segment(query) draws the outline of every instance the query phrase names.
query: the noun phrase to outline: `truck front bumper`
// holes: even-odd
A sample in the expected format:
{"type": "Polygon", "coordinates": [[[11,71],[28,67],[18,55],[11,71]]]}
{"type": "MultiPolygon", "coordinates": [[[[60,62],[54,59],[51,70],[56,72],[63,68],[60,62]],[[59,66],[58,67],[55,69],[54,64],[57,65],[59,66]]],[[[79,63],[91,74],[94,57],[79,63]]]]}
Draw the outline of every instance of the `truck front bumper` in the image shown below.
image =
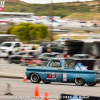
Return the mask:
{"type": "Polygon", "coordinates": [[[0,54],[3,56],[1,57],[8,57],[8,55],[9,54],[5,53],[0,54]]]}
{"type": "Polygon", "coordinates": [[[100,71],[97,71],[96,74],[96,78],[95,76],[96,82],[100,82],[100,71]]]}

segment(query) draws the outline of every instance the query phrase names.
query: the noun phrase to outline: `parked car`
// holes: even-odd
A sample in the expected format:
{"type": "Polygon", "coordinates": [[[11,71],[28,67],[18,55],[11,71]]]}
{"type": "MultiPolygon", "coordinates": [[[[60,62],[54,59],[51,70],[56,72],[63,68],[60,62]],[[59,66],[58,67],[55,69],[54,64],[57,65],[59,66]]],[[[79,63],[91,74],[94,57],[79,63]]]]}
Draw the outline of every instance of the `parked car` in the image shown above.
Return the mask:
{"type": "Polygon", "coordinates": [[[0,46],[0,48],[2,52],[2,56],[4,57],[8,57],[8,56],[16,53],[19,48],[20,50],[23,49],[27,50],[31,49],[32,51],[32,47],[24,47],[22,42],[2,42],[0,46]]]}
{"type": "Polygon", "coordinates": [[[38,53],[34,50],[30,50],[28,51],[24,51],[18,52],[13,55],[9,56],[8,61],[10,63],[14,63],[18,64],[21,63],[21,59],[24,58],[26,60],[32,59],[34,56],[35,55],[38,53]]]}
{"type": "Polygon", "coordinates": [[[60,38],[56,40],[55,41],[55,42],[59,42],[61,44],[65,44],[66,39],[67,40],[71,40],[71,38],[69,37],[63,37],[61,38],[60,38]]]}
{"type": "Polygon", "coordinates": [[[94,59],[94,57],[90,55],[86,54],[75,54],[70,58],[75,59],[94,59]]]}
{"type": "Polygon", "coordinates": [[[36,67],[38,66],[34,67],[30,67],[26,68],[26,78],[30,80],[33,83],[40,83],[38,82],[42,81],[46,84],[50,84],[52,82],[57,82],[70,83],[74,83],[78,86],[82,86],[86,84],[85,83],[89,86],[95,86],[99,81],[100,83],[100,71],[90,70],[82,70],[80,66],[78,65],[76,61],[72,59],[58,58],[53,58],[55,59],[51,59],[47,65],[48,66],[43,67],[45,66],[36,67]],[[77,69],[74,67],[79,66],[80,69],[77,69]]]}
{"type": "Polygon", "coordinates": [[[60,41],[71,40],[71,38],[69,37],[64,37],[60,38],[54,41],[60,41]]]}
{"type": "MultiPolygon", "coordinates": [[[[52,52],[57,52],[62,53],[63,51],[64,45],[62,44],[57,43],[59,42],[53,42],[52,45],[52,52]]],[[[43,46],[43,52],[45,53],[46,52],[50,52],[51,44],[50,42],[45,42],[41,43],[41,46],[43,46]]]]}
{"type": "Polygon", "coordinates": [[[42,54],[37,58],[43,61],[47,61],[51,59],[51,58],[55,58],[59,53],[44,53],[42,54]]]}

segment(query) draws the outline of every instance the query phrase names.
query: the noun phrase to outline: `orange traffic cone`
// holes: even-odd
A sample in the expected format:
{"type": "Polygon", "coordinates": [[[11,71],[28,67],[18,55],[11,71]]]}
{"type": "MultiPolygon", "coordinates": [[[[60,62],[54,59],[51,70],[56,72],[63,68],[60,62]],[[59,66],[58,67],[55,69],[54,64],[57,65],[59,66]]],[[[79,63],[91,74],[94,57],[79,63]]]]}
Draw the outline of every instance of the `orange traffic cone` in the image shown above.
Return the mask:
{"type": "Polygon", "coordinates": [[[26,76],[27,75],[24,75],[23,80],[23,81],[27,81],[26,76]]]}
{"type": "Polygon", "coordinates": [[[34,97],[39,98],[41,98],[39,92],[39,87],[37,86],[36,85],[35,90],[34,97]]]}
{"type": "Polygon", "coordinates": [[[48,95],[49,97],[49,93],[47,92],[45,92],[44,96],[44,100],[49,100],[48,95]]]}

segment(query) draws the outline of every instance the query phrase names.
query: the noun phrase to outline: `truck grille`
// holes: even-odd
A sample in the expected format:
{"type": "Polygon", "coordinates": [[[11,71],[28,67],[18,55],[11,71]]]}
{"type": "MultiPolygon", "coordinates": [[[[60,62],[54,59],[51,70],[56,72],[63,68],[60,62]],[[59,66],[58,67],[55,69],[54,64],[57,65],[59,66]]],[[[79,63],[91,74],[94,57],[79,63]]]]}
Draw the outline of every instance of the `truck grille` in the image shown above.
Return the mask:
{"type": "Polygon", "coordinates": [[[4,49],[3,51],[2,49],[2,53],[5,53],[4,49]]]}

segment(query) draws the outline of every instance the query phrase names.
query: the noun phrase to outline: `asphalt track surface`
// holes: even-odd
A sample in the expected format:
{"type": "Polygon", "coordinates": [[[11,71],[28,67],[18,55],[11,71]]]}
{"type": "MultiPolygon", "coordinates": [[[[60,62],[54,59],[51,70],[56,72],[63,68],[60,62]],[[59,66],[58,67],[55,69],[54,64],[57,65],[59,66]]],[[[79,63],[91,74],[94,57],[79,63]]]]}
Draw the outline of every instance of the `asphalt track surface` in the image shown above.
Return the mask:
{"type": "Polygon", "coordinates": [[[35,91],[35,87],[38,86],[39,86],[40,96],[44,96],[44,93],[47,92],[49,93],[49,97],[53,99],[48,99],[51,100],[61,100],[59,99],[58,99],[60,95],[60,94],[64,93],[67,94],[78,95],[93,96],[100,96],[100,84],[95,85],[97,86],[92,87],[86,86],[88,85],[82,86],[77,86],[73,83],[61,83],[55,82],[57,83],[52,82],[51,84],[47,84],[41,83],[43,82],[36,84],[38,83],[31,83],[29,79],[27,82],[25,82],[21,79],[5,78],[0,78],[0,100],[16,100],[16,99],[20,100],[43,100],[42,98],[40,99],[31,99],[27,97],[30,96],[34,96],[35,91]],[[11,92],[13,95],[14,96],[20,97],[19,96],[23,98],[26,97],[26,99],[17,99],[19,98],[13,99],[10,98],[12,97],[8,95],[4,95],[7,91],[7,84],[8,82],[11,86],[11,92]],[[55,98],[57,99],[54,99],[55,98]]]}

